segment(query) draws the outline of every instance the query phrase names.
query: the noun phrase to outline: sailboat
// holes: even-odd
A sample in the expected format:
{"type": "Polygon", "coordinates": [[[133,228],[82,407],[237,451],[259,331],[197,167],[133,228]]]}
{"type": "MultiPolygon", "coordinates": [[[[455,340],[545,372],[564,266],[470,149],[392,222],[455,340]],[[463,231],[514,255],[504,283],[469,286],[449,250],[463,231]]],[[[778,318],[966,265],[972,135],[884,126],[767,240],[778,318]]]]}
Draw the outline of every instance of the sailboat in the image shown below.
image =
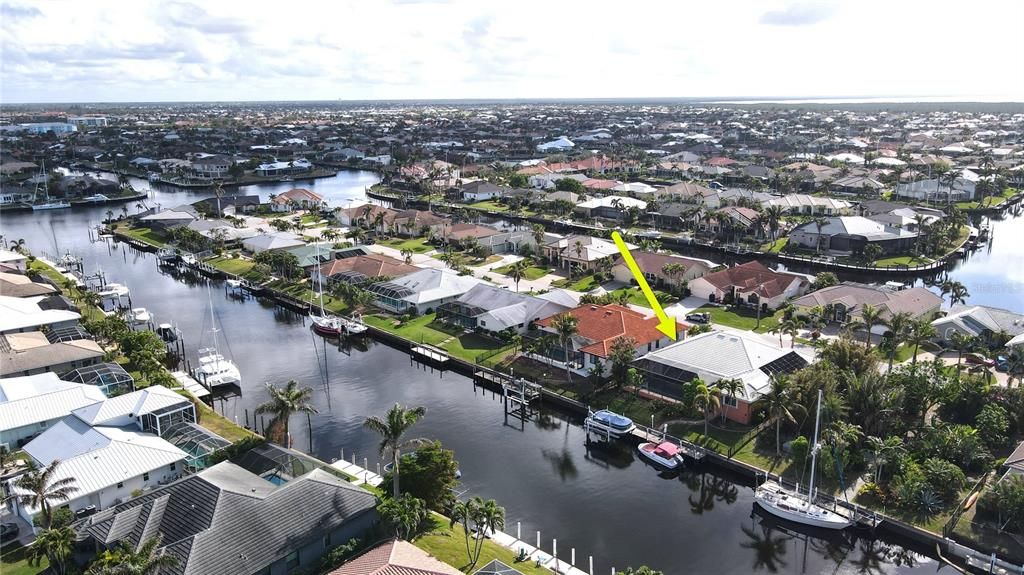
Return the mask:
{"type": "Polygon", "coordinates": [[[821,407],[823,392],[819,390],[817,411],[814,436],[811,452],[811,472],[809,489],[805,494],[786,488],[774,481],[766,481],[756,488],[754,496],[756,502],[767,512],[784,519],[812,526],[828,529],[843,529],[853,524],[849,518],[814,504],[815,489],[815,477],[817,453],[820,449],[819,438],[821,407]]]}
{"type": "Polygon", "coordinates": [[[65,201],[51,200],[48,195],[48,190],[46,178],[45,161],[41,162],[39,178],[40,177],[41,181],[37,182],[33,199],[32,210],[42,210],[55,209],[70,208],[71,204],[65,201]],[[42,202],[38,202],[38,193],[41,186],[43,190],[44,198],[42,202]]]}
{"type": "Polygon", "coordinates": [[[212,347],[198,349],[199,366],[197,373],[199,381],[212,391],[216,387],[224,385],[235,385],[241,387],[241,376],[240,371],[234,363],[219,353],[217,346],[217,330],[212,301],[212,294],[208,285],[208,293],[211,317],[212,347]]]}
{"type": "MultiPolygon", "coordinates": [[[[322,275],[318,273],[319,310],[311,305],[309,315],[312,322],[314,331],[324,336],[339,336],[343,334],[352,335],[361,335],[367,331],[367,327],[358,321],[334,315],[327,312],[323,302],[323,294],[322,275]]],[[[316,243],[317,261],[319,261],[319,243],[316,243]]]]}

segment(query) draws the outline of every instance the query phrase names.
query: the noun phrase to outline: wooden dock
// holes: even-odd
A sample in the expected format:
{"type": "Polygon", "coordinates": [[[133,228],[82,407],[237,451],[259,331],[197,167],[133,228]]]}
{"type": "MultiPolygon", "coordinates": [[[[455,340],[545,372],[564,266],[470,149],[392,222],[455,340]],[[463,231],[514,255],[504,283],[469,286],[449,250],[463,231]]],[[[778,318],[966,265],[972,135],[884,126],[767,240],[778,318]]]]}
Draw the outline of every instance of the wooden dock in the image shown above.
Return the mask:
{"type": "Polygon", "coordinates": [[[652,442],[654,443],[666,441],[678,445],[682,453],[691,459],[698,461],[703,459],[706,452],[704,448],[690,442],[675,437],[661,431],[637,424],[629,434],[643,442],[652,442]]]}
{"type": "Polygon", "coordinates": [[[411,354],[415,359],[428,361],[442,366],[446,364],[450,358],[448,354],[442,350],[425,344],[421,344],[415,346],[410,349],[411,354]]]}
{"type": "Polygon", "coordinates": [[[210,395],[211,392],[192,377],[186,373],[181,371],[174,371],[171,375],[191,394],[198,399],[202,400],[206,397],[210,395]]]}

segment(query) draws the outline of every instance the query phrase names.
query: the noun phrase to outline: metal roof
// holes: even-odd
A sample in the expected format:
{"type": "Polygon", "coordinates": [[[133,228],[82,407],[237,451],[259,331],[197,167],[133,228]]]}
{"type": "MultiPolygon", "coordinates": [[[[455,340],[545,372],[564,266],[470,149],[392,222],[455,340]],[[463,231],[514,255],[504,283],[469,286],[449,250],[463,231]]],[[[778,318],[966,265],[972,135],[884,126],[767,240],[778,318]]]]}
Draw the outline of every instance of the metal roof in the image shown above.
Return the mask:
{"type": "Polygon", "coordinates": [[[0,431],[7,431],[68,416],[73,410],[101,402],[107,397],[95,386],[64,382],[69,385],[59,390],[47,390],[36,395],[0,402],[0,431]]]}

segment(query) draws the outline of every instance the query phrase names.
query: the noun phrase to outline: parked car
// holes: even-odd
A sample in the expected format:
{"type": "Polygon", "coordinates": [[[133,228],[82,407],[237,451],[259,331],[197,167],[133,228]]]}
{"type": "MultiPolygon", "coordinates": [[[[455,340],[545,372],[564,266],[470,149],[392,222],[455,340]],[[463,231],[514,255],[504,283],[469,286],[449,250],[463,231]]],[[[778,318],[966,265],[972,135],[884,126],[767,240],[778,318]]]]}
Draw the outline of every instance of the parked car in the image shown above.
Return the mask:
{"type": "Polygon", "coordinates": [[[964,355],[964,360],[967,364],[976,365],[982,365],[988,367],[992,367],[996,365],[995,361],[980,354],[976,353],[968,353],[964,355]]]}
{"type": "Polygon", "coordinates": [[[20,529],[16,523],[11,522],[0,524],[0,541],[5,542],[16,539],[19,535],[20,529]]]}
{"type": "Polygon", "coordinates": [[[995,367],[996,371],[1003,372],[1007,372],[1009,368],[1008,358],[1004,356],[998,356],[995,361],[995,367]]]}
{"type": "Polygon", "coordinates": [[[695,313],[691,313],[686,315],[685,319],[691,323],[695,323],[702,324],[710,322],[710,314],[706,312],[699,312],[695,313]]]}

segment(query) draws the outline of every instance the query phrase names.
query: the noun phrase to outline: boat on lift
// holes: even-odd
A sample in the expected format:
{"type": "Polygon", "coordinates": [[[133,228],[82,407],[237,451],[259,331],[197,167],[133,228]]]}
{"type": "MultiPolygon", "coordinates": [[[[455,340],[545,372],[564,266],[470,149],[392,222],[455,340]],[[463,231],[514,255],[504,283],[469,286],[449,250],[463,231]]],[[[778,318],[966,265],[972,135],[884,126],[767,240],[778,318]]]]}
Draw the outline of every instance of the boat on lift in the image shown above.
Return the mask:
{"type": "Polygon", "coordinates": [[[132,308],[130,313],[133,321],[136,324],[146,324],[150,322],[152,318],[152,316],[146,308],[142,307],[132,308]]]}
{"type": "Polygon", "coordinates": [[[774,481],[766,481],[756,488],[754,496],[755,502],[765,511],[783,519],[826,529],[844,529],[853,523],[850,519],[815,503],[815,476],[817,455],[820,450],[819,437],[822,396],[822,390],[818,392],[818,404],[814,436],[811,452],[810,484],[806,494],[801,494],[798,488],[794,490],[786,488],[774,481]]]}
{"type": "Polygon", "coordinates": [[[130,291],[128,287],[118,283],[106,283],[97,294],[103,299],[118,299],[130,296],[130,291]]]}
{"type": "Polygon", "coordinates": [[[616,439],[622,436],[630,433],[635,429],[635,425],[631,419],[606,409],[595,412],[590,412],[585,420],[584,424],[587,429],[596,431],[604,435],[610,439],[616,439]]]}

